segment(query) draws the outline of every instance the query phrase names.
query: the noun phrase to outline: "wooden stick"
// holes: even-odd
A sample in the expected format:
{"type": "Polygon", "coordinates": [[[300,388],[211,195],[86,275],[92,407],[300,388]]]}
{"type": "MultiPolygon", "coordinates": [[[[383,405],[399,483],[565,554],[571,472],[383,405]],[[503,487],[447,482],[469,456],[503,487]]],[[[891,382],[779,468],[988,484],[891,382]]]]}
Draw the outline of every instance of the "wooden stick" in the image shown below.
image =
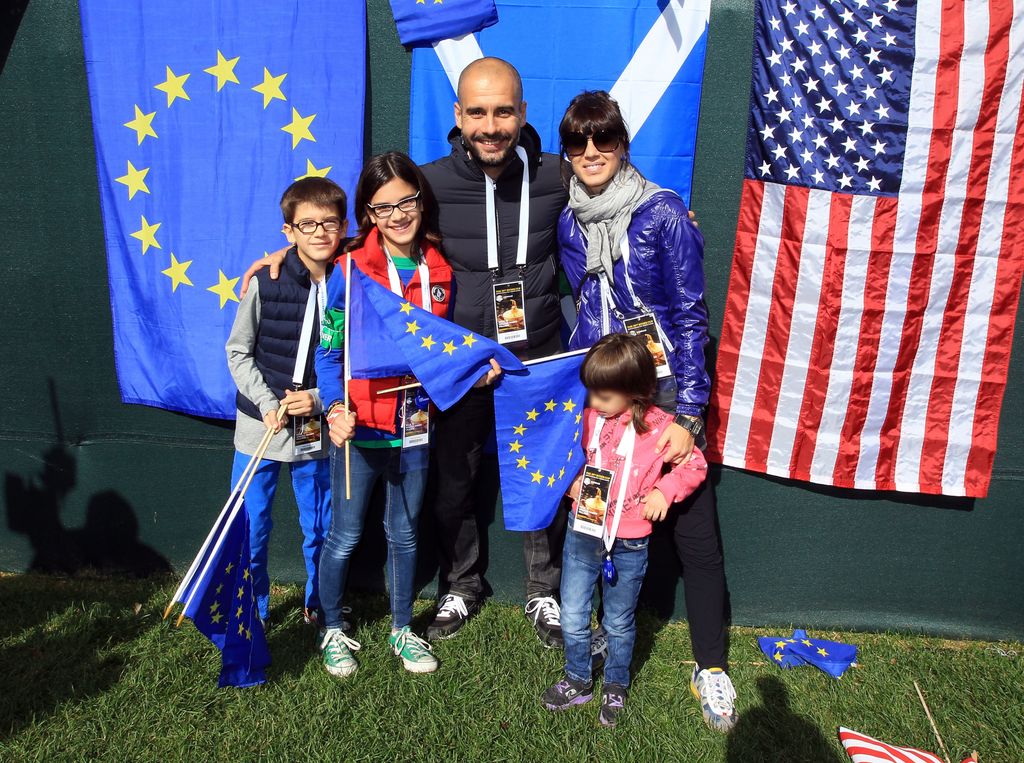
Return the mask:
{"type": "MultiPolygon", "coordinates": [[[[582,354],[588,352],[589,348],[572,351],[526,361],[523,362],[524,366],[528,366],[563,358],[582,354]]],[[[410,384],[379,390],[376,394],[381,394],[423,387],[420,382],[410,384]]]]}
{"type": "MultiPolygon", "coordinates": [[[[201,578],[206,576],[213,561],[223,544],[226,530],[244,504],[244,496],[255,474],[256,468],[253,468],[249,473],[237,496],[235,503],[228,517],[200,574],[201,578]]],[[[256,464],[260,462],[269,446],[274,432],[268,429],[271,437],[265,435],[253,457],[256,464]]],[[[185,614],[196,594],[196,589],[193,589],[184,603],[183,609],[174,625],[178,628],[185,618],[185,614]]],[[[280,423],[283,419],[288,406],[282,405],[278,411],[276,420],[280,423]]]]}
{"type": "MultiPolygon", "coordinates": [[[[349,338],[351,330],[350,316],[350,306],[352,263],[351,252],[346,259],[345,288],[345,329],[343,349],[344,403],[344,413],[347,423],[349,412],[349,381],[351,377],[350,370],[350,347],[349,338]]],[[[351,500],[351,481],[350,477],[351,451],[350,439],[345,441],[345,488],[346,500],[351,500]]]]}
{"type": "MultiPolygon", "coordinates": [[[[260,460],[254,454],[237,480],[228,498],[211,529],[164,612],[163,619],[167,619],[173,607],[191,580],[214,536],[223,525],[223,520],[235,501],[240,487],[248,476],[250,471],[255,468],[260,460]]],[[[265,440],[269,440],[273,435],[273,430],[267,429],[256,451],[263,447],[265,440]]]]}
{"type": "Polygon", "coordinates": [[[939,733],[937,726],[930,710],[927,704],[921,689],[916,680],[913,683],[930,724],[933,732],[943,753],[946,763],[951,763],[950,757],[947,749],[939,733]]]}

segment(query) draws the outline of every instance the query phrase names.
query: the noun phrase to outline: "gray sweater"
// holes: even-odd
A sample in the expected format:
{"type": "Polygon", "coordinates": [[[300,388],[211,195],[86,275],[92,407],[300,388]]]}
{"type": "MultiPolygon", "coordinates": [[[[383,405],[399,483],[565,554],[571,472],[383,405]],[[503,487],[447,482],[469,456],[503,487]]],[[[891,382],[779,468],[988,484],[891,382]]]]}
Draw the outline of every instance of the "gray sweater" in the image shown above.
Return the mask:
{"type": "MultiPolygon", "coordinates": [[[[276,411],[279,407],[279,401],[264,379],[254,360],[253,354],[260,321],[261,304],[258,293],[258,279],[251,279],[247,293],[242,298],[225,348],[230,372],[240,392],[259,407],[261,414],[276,411]]],[[[293,451],[292,423],[290,418],[288,422],[272,439],[264,458],[284,462],[302,461],[327,458],[329,442],[326,424],[322,429],[321,437],[322,445],[320,450],[309,454],[295,455],[293,451]]],[[[253,418],[240,411],[236,411],[235,448],[244,455],[254,455],[266,431],[265,422],[253,418]]],[[[313,416],[322,413],[322,403],[317,389],[311,389],[314,400],[313,416]]]]}

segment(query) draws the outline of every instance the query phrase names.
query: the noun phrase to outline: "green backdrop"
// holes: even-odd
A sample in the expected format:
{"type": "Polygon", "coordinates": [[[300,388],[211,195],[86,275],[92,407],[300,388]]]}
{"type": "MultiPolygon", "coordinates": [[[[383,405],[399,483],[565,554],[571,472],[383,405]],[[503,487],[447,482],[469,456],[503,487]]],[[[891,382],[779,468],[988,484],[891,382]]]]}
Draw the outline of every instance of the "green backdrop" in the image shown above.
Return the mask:
{"type": "MultiPolygon", "coordinates": [[[[5,403],[0,428],[0,464],[6,476],[0,539],[0,570],[62,566],[70,571],[87,564],[138,573],[187,565],[227,494],[231,454],[228,425],[120,403],[115,379],[105,260],[78,10],[65,0],[35,0],[12,5],[1,42],[14,38],[0,75],[0,145],[3,153],[2,256],[0,263],[0,385],[5,403]]],[[[714,471],[734,622],[744,624],[901,628],[960,636],[1024,638],[1024,566],[1021,559],[1024,430],[1015,419],[1023,404],[1021,335],[1018,330],[990,496],[978,501],[832,490],[729,470],[714,471]]],[[[707,238],[706,268],[713,335],[720,327],[737,212],[747,116],[752,6],[742,0],[713,0],[692,204],[707,238]]],[[[409,55],[399,46],[386,0],[369,0],[369,81],[366,124],[368,150],[402,149],[407,146],[409,55]]],[[[520,538],[501,529],[500,510],[492,525],[489,579],[499,599],[516,601],[524,592],[520,538]]],[[[303,574],[291,490],[282,485],[271,557],[272,574],[290,581],[303,574]]],[[[646,596],[665,616],[683,612],[678,570],[665,539],[657,537],[646,596]]],[[[372,523],[353,578],[360,586],[381,587],[384,547],[378,521],[372,523]]],[[[428,593],[433,590],[432,527],[426,522],[420,573],[428,593]]]]}

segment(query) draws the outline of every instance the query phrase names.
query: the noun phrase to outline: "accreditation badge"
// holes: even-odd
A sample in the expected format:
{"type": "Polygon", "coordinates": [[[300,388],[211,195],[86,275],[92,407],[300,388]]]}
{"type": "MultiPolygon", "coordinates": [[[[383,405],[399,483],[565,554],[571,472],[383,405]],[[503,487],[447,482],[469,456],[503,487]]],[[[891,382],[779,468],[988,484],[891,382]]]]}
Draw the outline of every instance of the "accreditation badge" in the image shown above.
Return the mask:
{"type": "Polygon", "coordinates": [[[292,417],[293,452],[295,456],[318,452],[322,449],[322,420],[320,416],[313,417],[292,417]]]}
{"type": "Polygon", "coordinates": [[[417,395],[415,390],[407,390],[402,393],[401,403],[402,409],[402,448],[411,448],[424,446],[429,443],[429,398],[423,395],[417,395]]]}
{"type": "Polygon", "coordinates": [[[572,526],[574,531],[594,537],[603,537],[608,506],[610,489],[615,475],[614,471],[587,465],[583,470],[580,493],[572,526]]]}
{"type": "Polygon", "coordinates": [[[667,355],[653,314],[646,312],[631,318],[623,319],[623,326],[629,335],[638,337],[645,342],[648,350],[654,360],[658,379],[671,376],[671,369],[667,359],[667,355]]]}
{"type": "Polygon", "coordinates": [[[524,281],[515,281],[493,284],[493,302],[496,327],[497,339],[500,344],[509,344],[527,340],[524,281]]]}

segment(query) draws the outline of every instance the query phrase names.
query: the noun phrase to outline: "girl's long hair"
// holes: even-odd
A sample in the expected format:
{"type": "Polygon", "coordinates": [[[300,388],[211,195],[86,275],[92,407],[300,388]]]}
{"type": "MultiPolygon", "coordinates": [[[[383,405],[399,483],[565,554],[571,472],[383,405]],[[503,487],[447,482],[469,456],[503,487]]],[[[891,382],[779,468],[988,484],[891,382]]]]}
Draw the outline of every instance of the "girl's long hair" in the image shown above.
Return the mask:
{"type": "Polygon", "coordinates": [[[420,193],[421,220],[417,236],[418,243],[426,240],[439,247],[441,238],[437,228],[437,203],[431,187],[420,169],[407,154],[399,152],[387,152],[372,157],[365,163],[358,179],[355,196],[355,210],[358,227],[357,234],[346,244],[345,251],[351,251],[361,248],[376,226],[371,219],[367,205],[382,186],[396,178],[403,180],[420,193]]]}
{"type": "Polygon", "coordinates": [[[580,379],[588,390],[617,392],[632,398],[632,423],[639,434],[645,433],[650,429],[644,420],[647,409],[652,405],[657,386],[657,376],[654,360],[643,339],[625,334],[610,334],[598,341],[588,352],[580,368],[580,379]]]}

